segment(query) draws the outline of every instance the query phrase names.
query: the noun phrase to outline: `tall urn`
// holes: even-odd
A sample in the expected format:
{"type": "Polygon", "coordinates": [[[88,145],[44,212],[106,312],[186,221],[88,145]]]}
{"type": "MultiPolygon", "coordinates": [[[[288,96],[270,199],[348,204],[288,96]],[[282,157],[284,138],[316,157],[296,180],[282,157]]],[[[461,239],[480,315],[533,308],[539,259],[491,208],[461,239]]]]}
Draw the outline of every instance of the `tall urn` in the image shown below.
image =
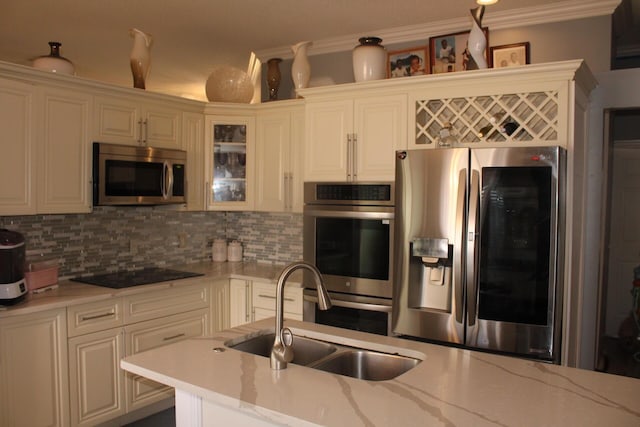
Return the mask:
{"type": "Polygon", "coordinates": [[[278,95],[278,91],[281,79],[281,74],[279,64],[282,60],[281,58],[272,58],[267,61],[267,83],[269,91],[269,101],[277,100],[278,95]]]}
{"type": "Polygon", "coordinates": [[[150,51],[153,40],[152,36],[132,27],[129,31],[130,36],[133,38],[133,45],[130,56],[130,61],[133,79],[134,88],[145,89],[145,83],[148,76],[151,64],[151,58],[150,51]]]}
{"type": "Polygon", "coordinates": [[[309,41],[304,41],[296,44],[291,47],[294,55],[291,72],[295,90],[308,87],[311,74],[310,64],[307,55],[307,50],[313,43],[309,41]]]}

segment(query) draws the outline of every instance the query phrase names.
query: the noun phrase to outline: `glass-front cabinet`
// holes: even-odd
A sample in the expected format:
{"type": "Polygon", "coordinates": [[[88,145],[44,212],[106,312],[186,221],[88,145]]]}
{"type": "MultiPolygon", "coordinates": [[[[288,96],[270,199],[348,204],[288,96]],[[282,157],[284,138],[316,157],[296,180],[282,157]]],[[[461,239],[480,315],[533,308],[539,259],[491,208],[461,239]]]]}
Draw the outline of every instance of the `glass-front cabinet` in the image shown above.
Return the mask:
{"type": "Polygon", "coordinates": [[[207,171],[205,183],[205,197],[207,209],[216,210],[244,210],[253,208],[253,198],[254,190],[253,186],[255,134],[254,118],[250,117],[220,116],[208,116],[207,120],[206,151],[207,171]]]}

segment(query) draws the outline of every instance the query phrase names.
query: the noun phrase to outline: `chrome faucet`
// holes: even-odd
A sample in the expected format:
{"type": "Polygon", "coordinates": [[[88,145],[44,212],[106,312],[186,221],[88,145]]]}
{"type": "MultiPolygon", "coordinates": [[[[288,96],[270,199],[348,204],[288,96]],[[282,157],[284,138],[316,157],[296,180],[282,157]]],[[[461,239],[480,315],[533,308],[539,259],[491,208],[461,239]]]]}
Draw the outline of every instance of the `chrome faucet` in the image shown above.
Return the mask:
{"type": "Polygon", "coordinates": [[[307,269],[313,274],[317,289],[318,297],[318,308],[325,311],[331,307],[331,302],[330,298],[319,271],[315,266],[305,262],[295,262],[285,267],[278,277],[276,293],[276,309],[275,338],[273,347],[270,357],[270,364],[272,369],[278,370],[287,368],[287,363],[292,361],[294,356],[292,348],[293,335],[290,329],[283,327],[283,314],[284,286],[289,276],[297,269],[307,269]]]}

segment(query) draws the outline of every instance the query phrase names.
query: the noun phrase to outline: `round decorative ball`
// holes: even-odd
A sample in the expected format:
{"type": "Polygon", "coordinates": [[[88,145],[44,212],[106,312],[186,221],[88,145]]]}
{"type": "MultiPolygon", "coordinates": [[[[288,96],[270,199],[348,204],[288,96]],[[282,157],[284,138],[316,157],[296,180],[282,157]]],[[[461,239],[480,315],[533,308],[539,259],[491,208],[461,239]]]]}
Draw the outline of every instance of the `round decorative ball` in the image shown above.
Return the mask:
{"type": "Polygon", "coordinates": [[[254,87],[250,78],[246,72],[235,67],[223,65],[214,68],[207,80],[206,85],[206,93],[207,97],[210,102],[223,102],[248,103],[252,100],[254,92],[254,87]]]}

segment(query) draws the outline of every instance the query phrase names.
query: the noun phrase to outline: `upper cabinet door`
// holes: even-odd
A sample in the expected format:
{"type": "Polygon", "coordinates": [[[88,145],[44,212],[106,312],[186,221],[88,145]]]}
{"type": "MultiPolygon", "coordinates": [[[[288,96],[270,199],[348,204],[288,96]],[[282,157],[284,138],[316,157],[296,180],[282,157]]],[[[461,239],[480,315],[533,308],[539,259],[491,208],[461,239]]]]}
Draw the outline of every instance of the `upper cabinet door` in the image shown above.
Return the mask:
{"type": "Polygon", "coordinates": [[[183,112],[182,121],[182,130],[181,149],[187,151],[187,180],[186,184],[187,210],[200,211],[205,209],[204,182],[204,115],[200,113],[183,112]]]}
{"type": "Polygon", "coordinates": [[[395,177],[395,150],[407,149],[407,98],[405,94],[370,98],[356,99],[354,104],[355,114],[355,123],[353,149],[353,156],[355,163],[353,174],[356,181],[393,181],[395,177]]]}
{"type": "Polygon", "coordinates": [[[251,210],[254,206],[255,135],[255,117],[233,116],[207,116],[205,127],[206,171],[205,188],[206,193],[205,200],[207,209],[214,210],[251,210]]]}
{"type": "Polygon", "coordinates": [[[304,145],[304,122],[305,118],[304,107],[302,103],[285,107],[268,108],[271,104],[258,112],[256,126],[256,194],[255,209],[259,211],[280,212],[302,212],[303,184],[302,172],[304,167],[303,161],[304,145]]]}
{"type": "Polygon", "coordinates": [[[142,120],[139,106],[135,101],[124,98],[95,96],[94,108],[95,112],[94,135],[94,140],[98,142],[106,142],[130,145],[141,145],[141,130],[142,120]]]}
{"type": "Polygon", "coordinates": [[[350,143],[350,137],[353,127],[353,100],[342,100],[340,101],[333,101],[311,102],[306,105],[306,121],[305,166],[304,181],[342,181],[347,179],[350,155],[349,149],[350,143]]]}
{"type": "Polygon", "coordinates": [[[256,209],[273,212],[283,212],[287,209],[289,182],[289,155],[291,120],[289,112],[273,113],[259,114],[257,119],[256,170],[256,209]]]}
{"type": "Polygon", "coordinates": [[[142,107],[142,124],[141,129],[143,133],[142,137],[144,145],[153,147],[179,149],[181,145],[179,139],[181,128],[181,110],[177,108],[168,108],[163,104],[144,104],[142,107]]]}
{"type": "Polygon", "coordinates": [[[34,125],[33,109],[35,88],[31,85],[5,79],[0,79],[0,128],[2,132],[2,143],[0,143],[0,215],[11,215],[32,214],[36,213],[35,192],[35,166],[33,160],[35,155],[34,144],[35,137],[32,132],[34,125]]]}
{"type": "Polygon", "coordinates": [[[67,90],[43,89],[42,126],[38,135],[37,154],[38,173],[37,212],[42,213],[85,213],[91,211],[90,117],[92,98],[89,94],[67,90]]]}
{"type": "Polygon", "coordinates": [[[164,148],[179,148],[180,144],[179,137],[181,129],[181,108],[166,107],[166,103],[160,104],[134,98],[120,97],[95,97],[95,110],[94,137],[96,141],[130,145],[137,145],[164,148]]]}
{"type": "Polygon", "coordinates": [[[405,94],[375,97],[365,97],[335,101],[309,102],[307,106],[306,121],[305,181],[370,181],[393,180],[395,172],[394,153],[396,149],[407,148],[407,99],[405,94]]]}

